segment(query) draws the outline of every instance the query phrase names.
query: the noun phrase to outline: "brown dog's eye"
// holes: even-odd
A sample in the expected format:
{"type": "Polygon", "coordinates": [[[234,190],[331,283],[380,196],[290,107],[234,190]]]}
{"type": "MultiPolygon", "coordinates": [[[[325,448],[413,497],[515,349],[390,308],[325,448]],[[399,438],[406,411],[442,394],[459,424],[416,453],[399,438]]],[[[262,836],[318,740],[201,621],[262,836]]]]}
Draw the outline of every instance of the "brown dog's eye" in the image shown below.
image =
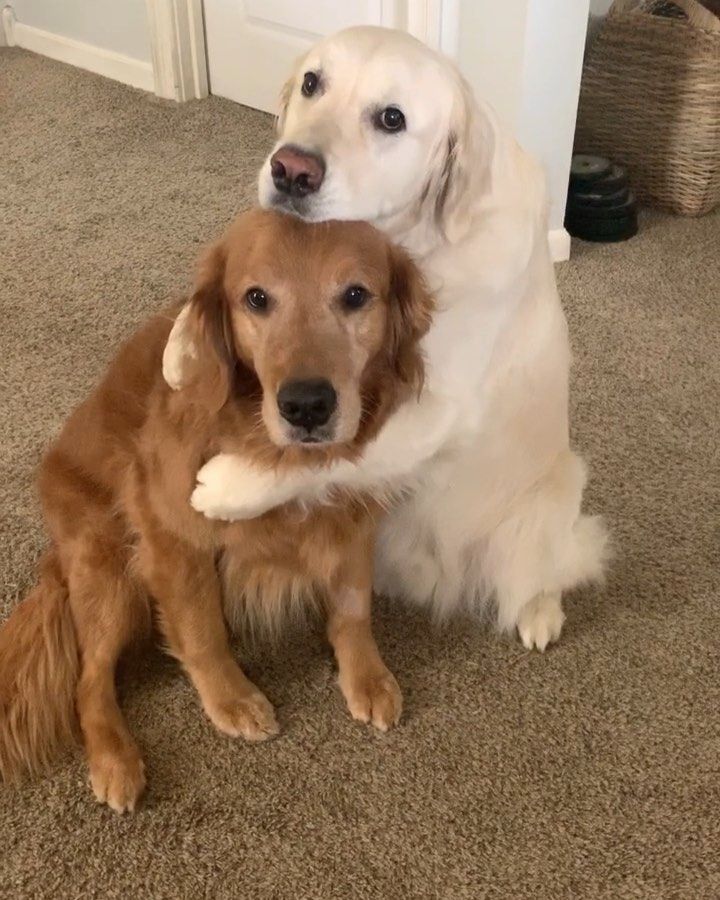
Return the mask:
{"type": "Polygon", "coordinates": [[[363,307],[367,302],[370,296],[369,290],[360,285],[352,285],[346,289],[343,295],[342,300],[344,307],[350,311],[354,311],[363,307]]]}
{"type": "Polygon", "coordinates": [[[263,312],[267,310],[269,301],[267,296],[263,290],[254,286],[245,293],[245,303],[252,311],[259,312],[263,312]]]}
{"type": "Polygon", "coordinates": [[[317,90],[319,83],[319,78],[316,72],[309,71],[304,74],[303,83],[302,82],[301,93],[306,97],[311,97],[317,90]]]}

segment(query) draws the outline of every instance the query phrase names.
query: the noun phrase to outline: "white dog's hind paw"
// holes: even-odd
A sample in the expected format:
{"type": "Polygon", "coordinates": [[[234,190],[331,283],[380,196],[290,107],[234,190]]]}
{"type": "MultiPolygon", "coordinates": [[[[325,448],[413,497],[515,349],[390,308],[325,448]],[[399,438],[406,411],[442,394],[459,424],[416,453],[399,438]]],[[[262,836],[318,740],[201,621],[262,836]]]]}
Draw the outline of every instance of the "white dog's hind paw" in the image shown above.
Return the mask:
{"type": "Polygon", "coordinates": [[[536,596],[521,610],[517,626],[520,637],[524,646],[529,650],[536,649],[542,652],[551,643],[559,639],[565,618],[560,593],[543,593],[536,596]]]}

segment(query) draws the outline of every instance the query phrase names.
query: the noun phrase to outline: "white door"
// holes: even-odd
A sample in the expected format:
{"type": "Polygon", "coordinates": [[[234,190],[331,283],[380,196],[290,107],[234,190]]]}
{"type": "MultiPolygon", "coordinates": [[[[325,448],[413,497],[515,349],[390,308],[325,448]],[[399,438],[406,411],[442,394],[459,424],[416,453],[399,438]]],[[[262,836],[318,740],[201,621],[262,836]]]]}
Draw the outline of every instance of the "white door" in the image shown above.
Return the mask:
{"type": "Polygon", "coordinates": [[[436,48],[444,45],[442,0],[204,0],[204,8],[210,88],[212,93],[261,110],[276,113],[280,89],[297,59],[321,37],[351,25],[366,24],[403,28],[436,48]]]}

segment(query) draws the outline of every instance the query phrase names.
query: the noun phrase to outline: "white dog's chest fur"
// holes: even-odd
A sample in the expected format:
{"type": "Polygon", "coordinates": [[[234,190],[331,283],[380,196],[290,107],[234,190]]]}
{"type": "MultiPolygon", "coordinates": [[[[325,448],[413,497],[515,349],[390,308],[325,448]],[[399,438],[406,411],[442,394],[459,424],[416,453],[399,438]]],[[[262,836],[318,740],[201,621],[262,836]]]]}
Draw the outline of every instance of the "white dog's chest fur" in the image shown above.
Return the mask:
{"type": "MultiPolygon", "coordinates": [[[[567,446],[566,387],[569,356],[565,323],[554,282],[554,274],[529,228],[518,228],[518,216],[499,214],[491,216],[484,230],[476,231],[464,244],[440,248],[421,259],[425,276],[437,299],[438,308],[423,346],[426,357],[426,392],[440,400],[437,428],[447,430],[447,415],[454,419],[445,450],[470,448],[477,462],[478,479],[494,483],[498,466],[505,469],[508,453],[527,437],[536,451],[525,463],[526,473],[516,482],[519,491],[567,446]],[[537,415],[542,415],[549,427],[538,429],[537,415]]],[[[411,403],[406,422],[407,444],[428,440],[428,418],[419,409],[414,416],[411,403]]],[[[429,472],[438,460],[432,457],[424,468],[429,472]]],[[[448,453],[444,454],[441,464],[445,467],[448,453]]],[[[376,451],[380,455],[382,433],[376,451]]]]}

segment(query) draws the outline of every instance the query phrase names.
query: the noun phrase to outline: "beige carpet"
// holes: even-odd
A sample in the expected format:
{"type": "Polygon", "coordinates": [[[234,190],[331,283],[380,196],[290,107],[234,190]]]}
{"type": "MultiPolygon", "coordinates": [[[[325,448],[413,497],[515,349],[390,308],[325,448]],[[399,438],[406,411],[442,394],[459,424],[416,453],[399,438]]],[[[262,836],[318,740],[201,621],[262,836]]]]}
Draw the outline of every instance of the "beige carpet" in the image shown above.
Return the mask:
{"type": "MultiPolygon", "coordinates": [[[[121,681],[128,719],[146,754],[150,789],[143,810],[123,819],[93,803],[79,754],[60,762],[51,775],[15,791],[0,790],[0,895],[4,898],[252,898],[334,900],[525,898],[720,898],[720,734],[719,457],[720,216],[690,221],[645,214],[639,237],[621,246],[579,245],[559,274],[576,356],[573,395],[574,439],[593,464],[587,508],[607,514],[618,552],[606,588],[572,597],[563,642],[542,657],[466,623],[437,634],[424,616],[397,604],[379,603],[376,628],[387,659],[404,689],[407,710],[401,728],[383,738],[350,721],[335,687],[329,652],[316,632],[294,635],[278,650],[260,650],[246,660],[250,674],[277,704],[284,735],[268,745],[248,746],[217,735],[201,715],[196,698],[175,664],[157,654],[132,667],[121,681]]],[[[272,132],[269,118],[218,99],[178,106],[17,50],[0,50],[0,485],[1,507],[0,575],[5,613],[27,589],[43,539],[33,491],[33,466],[70,409],[84,396],[120,339],[185,284],[198,244],[213,236],[246,199],[272,132]]]]}

